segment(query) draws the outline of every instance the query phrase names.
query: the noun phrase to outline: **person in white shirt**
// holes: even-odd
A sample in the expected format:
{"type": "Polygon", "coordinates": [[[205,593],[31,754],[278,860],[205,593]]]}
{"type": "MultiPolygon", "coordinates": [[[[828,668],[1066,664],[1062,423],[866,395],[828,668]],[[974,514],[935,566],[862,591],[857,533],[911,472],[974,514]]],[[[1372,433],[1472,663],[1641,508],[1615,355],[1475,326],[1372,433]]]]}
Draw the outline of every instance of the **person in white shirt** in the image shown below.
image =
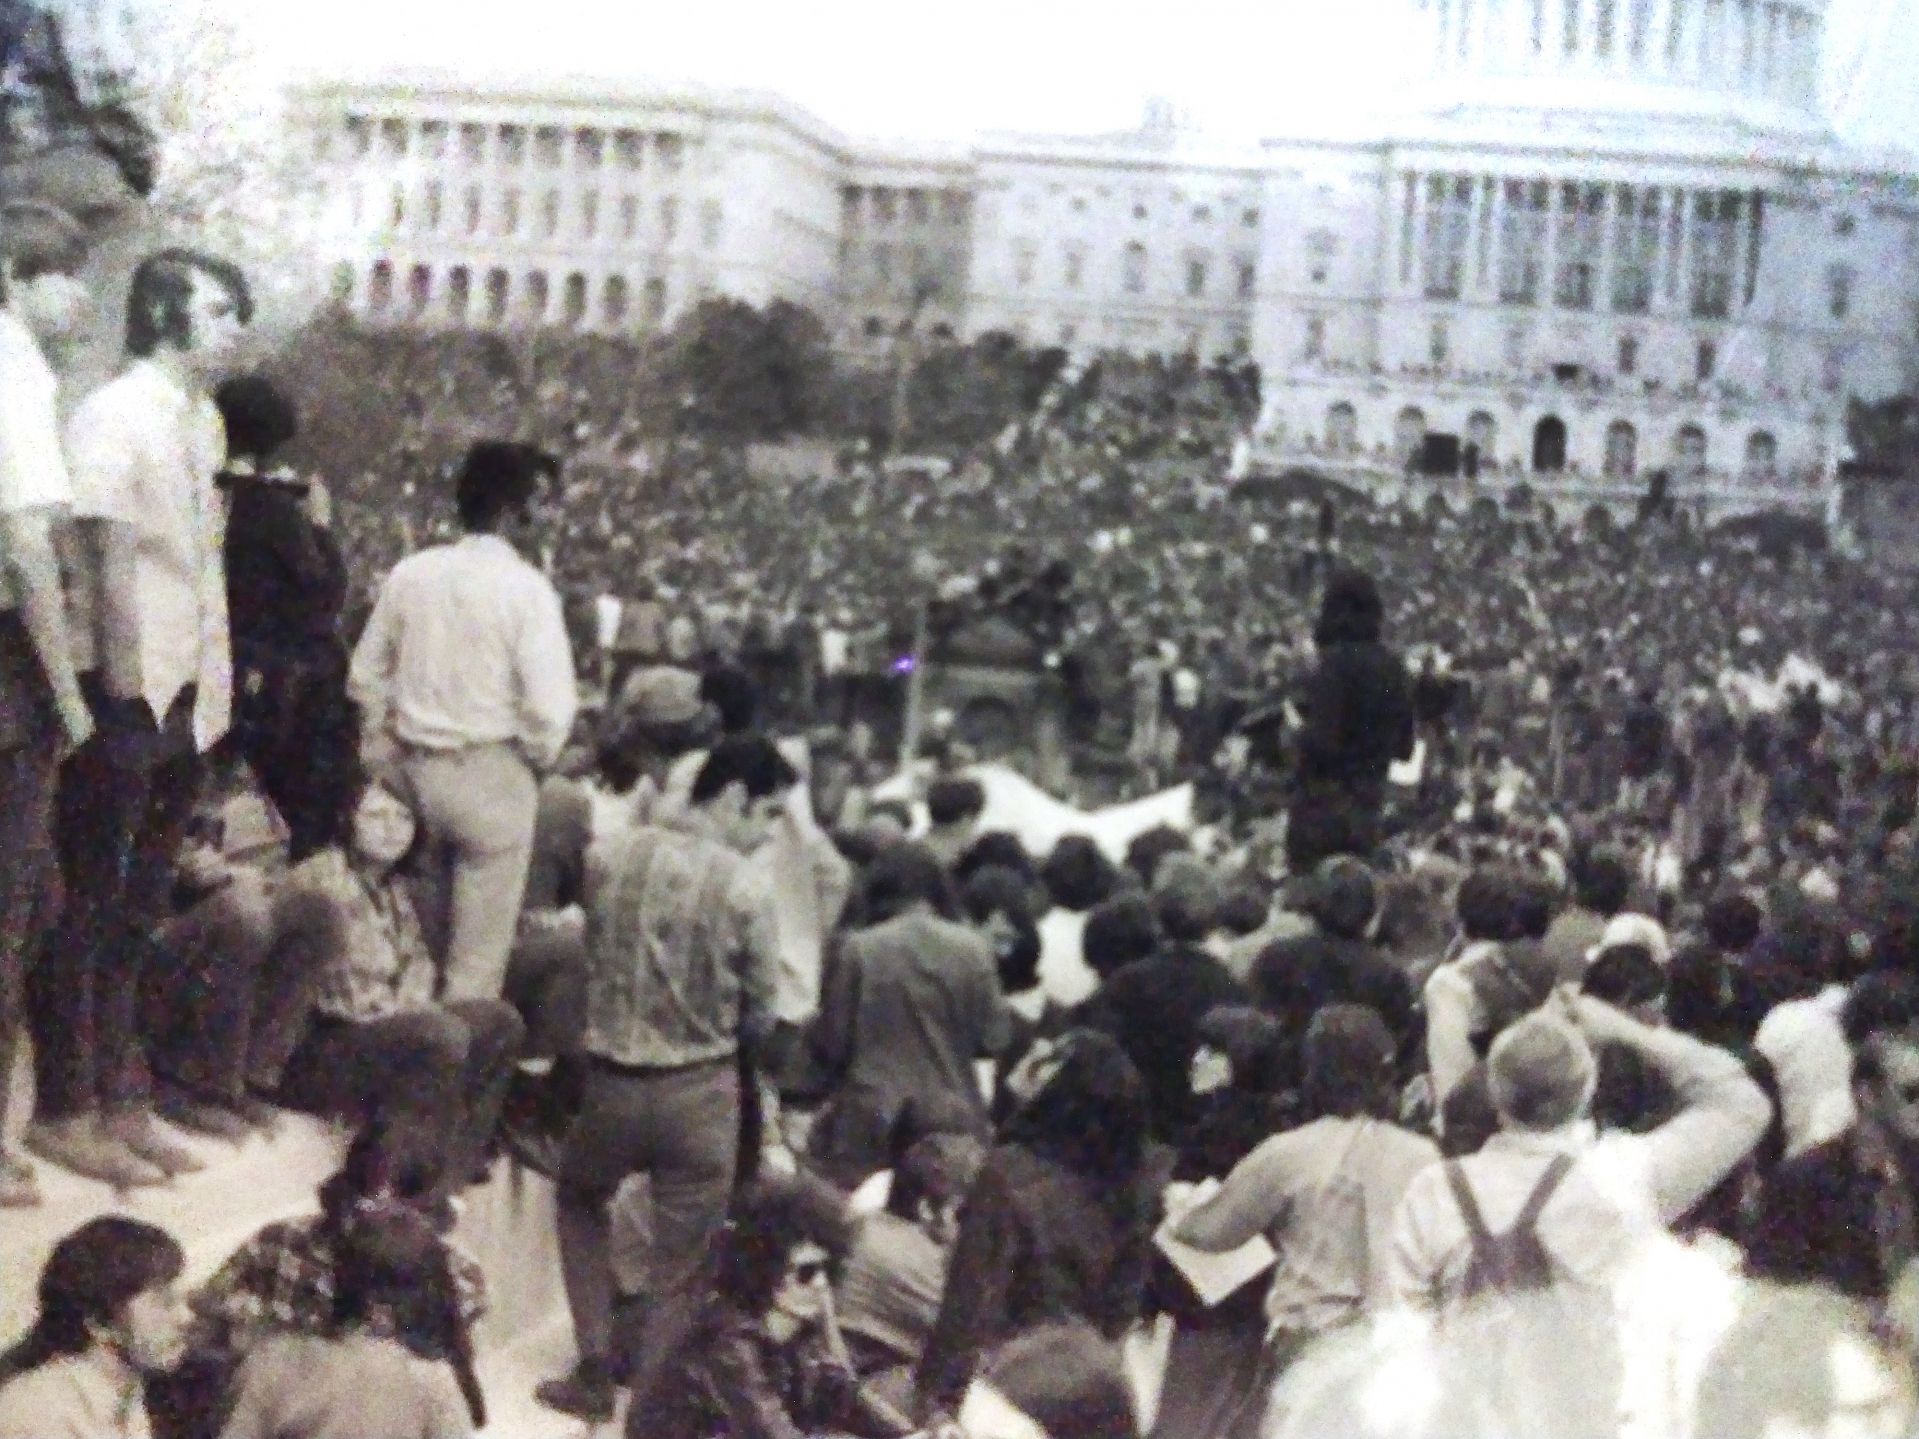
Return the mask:
{"type": "Polygon", "coordinates": [[[179,1283],[186,1259],[178,1242],[157,1226],[112,1214],[89,1221],[59,1241],[47,1259],[38,1282],[39,1312],[32,1327],[0,1360],[0,1439],[149,1439],[151,1429],[143,1391],[145,1379],[169,1372],[184,1356],[190,1311],[179,1283]]]}
{"type": "Polygon", "coordinates": [[[53,802],[60,757],[92,734],[92,717],[79,688],[55,543],[55,527],[72,505],[72,488],[59,438],[56,375],[44,351],[74,336],[88,313],[88,290],[75,273],[86,256],[86,234],[67,213],[42,202],[12,202],[0,207],[0,666],[0,874],[0,1079],[0,1207],[30,1205],[40,1198],[31,1168],[6,1150],[10,1086],[17,1046],[25,1028],[27,954],[31,939],[49,923],[59,893],[52,844],[53,802]]]}
{"type": "Polygon", "coordinates": [[[244,274],[226,261],[192,251],[168,248],[141,261],[130,280],[126,330],[127,368],[83,402],[67,425],[66,450],[74,492],[70,585],[82,686],[97,730],[63,765],[55,816],[65,904],[59,925],[30,973],[29,996],[35,1036],[38,1107],[27,1145],[49,1160],[119,1187],[152,1184],[203,1166],[193,1153],[167,1137],[153,1116],[136,1021],[154,930],[169,913],[174,861],[195,805],[207,752],[226,734],[231,703],[231,664],[223,552],[224,505],[214,479],[225,462],[224,430],[209,390],[253,310],[244,274]]]}
{"type": "Polygon", "coordinates": [[[405,558],[387,577],[352,660],[350,696],[363,707],[368,761],[400,786],[442,849],[448,902],[444,997],[448,1001],[500,998],[531,858],[540,775],[554,767],[569,737],[578,707],[574,665],[559,596],[546,576],[522,556],[541,525],[541,488],[558,476],[559,461],[529,445],[487,440],[470,447],[457,478],[455,493],[464,537],[405,558]]]}

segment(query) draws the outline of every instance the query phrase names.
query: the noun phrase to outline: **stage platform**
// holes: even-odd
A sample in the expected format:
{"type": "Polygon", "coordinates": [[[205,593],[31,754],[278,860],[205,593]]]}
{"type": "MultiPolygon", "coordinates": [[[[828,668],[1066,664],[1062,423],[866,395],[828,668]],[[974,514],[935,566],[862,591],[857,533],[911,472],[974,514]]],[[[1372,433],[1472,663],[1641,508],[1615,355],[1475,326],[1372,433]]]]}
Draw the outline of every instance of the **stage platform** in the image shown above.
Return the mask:
{"type": "MultiPolygon", "coordinates": [[[[204,1171],[118,1198],[108,1188],[37,1162],[45,1203],[37,1209],[0,1211],[0,1344],[9,1343],[32,1321],[37,1276],[54,1244],[77,1225],[105,1213],[123,1213],[163,1226],[187,1249],[189,1284],[205,1279],[245,1240],[267,1223],[316,1212],[316,1186],[336,1168],[345,1145],[344,1133],[303,1116],[287,1115],[274,1137],[255,1137],[238,1146],[180,1134],[181,1141],[209,1162],[204,1171]]],[[[545,1409],[532,1398],[535,1384],[566,1369],[573,1360],[572,1336],[559,1274],[552,1186],[543,1177],[502,1159],[488,1184],[467,1191],[456,1236],[486,1271],[490,1306],[476,1337],[491,1419],[484,1433],[498,1439],[612,1439],[622,1431],[617,1425],[592,1426],[545,1409]]]]}

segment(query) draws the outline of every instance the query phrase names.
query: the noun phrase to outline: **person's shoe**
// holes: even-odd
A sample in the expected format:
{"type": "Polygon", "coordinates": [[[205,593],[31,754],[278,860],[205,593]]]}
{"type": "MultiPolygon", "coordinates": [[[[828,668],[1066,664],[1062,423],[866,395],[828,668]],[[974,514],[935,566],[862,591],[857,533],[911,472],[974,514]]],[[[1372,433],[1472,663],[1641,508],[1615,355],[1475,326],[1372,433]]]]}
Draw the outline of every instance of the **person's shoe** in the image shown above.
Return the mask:
{"type": "Polygon", "coordinates": [[[133,1109],[102,1117],[101,1131],[109,1139],[170,1177],[200,1171],[206,1167],[205,1161],[164,1135],[150,1112],[144,1109],[133,1109]]]}
{"type": "Polygon", "coordinates": [[[29,1208],[39,1205],[43,1198],[38,1186],[37,1178],[32,1168],[14,1155],[0,1151],[0,1208],[29,1208]]]}
{"type": "Polygon", "coordinates": [[[81,1116],[61,1121],[37,1121],[29,1125],[23,1137],[24,1146],[42,1159],[83,1177],[106,1184],[118,1191],[162,1185],[170,1179],[169,1173],[112,1141],[88,1116],[81,1116]]]}
{"type": "Polygon", "coordinates": [[[571,1373],[562,1378],[543,1382],[536,1387],[535,1396],[546,1407],[595,1423],[606,1423],[614,1417],[617,1403],[618,1387],[606,1360],[586,1356],[578,1362],[571,1373]]]}
{"type": "Polygon", "coordinates": [[[182,1089],[166,1088],[156,1098],[156,1108],[160,1116],[170,1124],[190,1132],[217,1138],[236,1145],[243,1143],[255,1133],[254,1126],[235,1110],[220,1102],[200,1097],[182,1089]]]}

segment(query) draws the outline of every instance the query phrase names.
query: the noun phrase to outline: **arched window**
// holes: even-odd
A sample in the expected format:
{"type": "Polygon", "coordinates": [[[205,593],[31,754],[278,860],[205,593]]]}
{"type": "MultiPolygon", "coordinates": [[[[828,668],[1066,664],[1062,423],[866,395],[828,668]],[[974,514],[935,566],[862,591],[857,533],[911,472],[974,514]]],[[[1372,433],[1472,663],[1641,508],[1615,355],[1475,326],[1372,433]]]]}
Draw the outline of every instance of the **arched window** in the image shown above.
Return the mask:
{"type": "Polygon", "coordinates": [[[625,276],[615,275],[607,278],[602,297],[602,314],[604,322],[609,326],[618,326],[624,322],[628,306],[628,288],[625,276]]]}
{"type": "Polygon", "coordinates": [[[547,315],[549,296],[549,283],[547,275],[542,271],[532,271],[525,277],[524,312],[527,319],[535,324],[543,323],[547,315]]]}
{"type": "Polygon", "coordinates": [[[1344,401],[1338,401],[1329,406],[1326,417],[1325,442],[1327,450],[1333,454],[1347,454],[1357,449],[1357,418],[1353,405],[1344,401]]]}
{"type": "Polygon", "coordinates": [[[448,272],[447,309],[450,319],[456,323],[464,323],[470,302],[471,282],[470,271],[464,266],[459,266],[448,272]]]}
{"type": "Polygon", "coordinates": [[[1141,293],[1145,287],[1147,256],[1146,247],[1138,242],[1131,242],[1125,247],[1123,265],[1123,284],[1126,292],[1132,294],[1141,293]]]}
{"type": "Polygon", "coordinates": [[[563,323],[570,328],[577,328],[584,322],[587,312],[587,281],[583,274],[576,272],[568,276],[564,284],[562,307],[563,323]]]}
{"type": "Polygon", "coordinates": [[[343,261],[333,267],[331,282],[331,296],[334,302],[343,305],[350,304],[354,289],[354,269],[350,262],[343,261]]]}
{"type": "Polygon", "coordinates": [[[643,293],[643,312],[645,324],[655,326],[661,323],[665,315],[667,300],[665,282],[661,279],[656,277],[646,280],[643,293]]]}
{"type": "Polygon", "coordinates": [[[1772,478],[1777,472],[1777,441],[1769,431],[1755,430],[1746,439],[1744,469],[1749,476],[1759,478],[1772,478]]]}
{"type": "Polygon", "coordinates": [[[1611,479],[1631,479],[1636,471],[1637,432],[1633,424],[1622,419],[1610,423],[1605,434],[1604,477],[1611,479]]]}
{"type": "Polygon", "coordinates": [[[1422,410],[1415,406],[1407,406],[1400,411],[1395,420],[1394,437],[1394,459],[1400,466],[1410,465],[1416,457],[1423,442],[1426,431],[1426,420],[1422,410]]]}
{"type": "Polygon", "coordinates": [[[497,325],[503,322],[507,314],[510,296],[510,278],[505,270],[496,268],[489,272],[486,280],[485,319],[488,324],[497,325]]]}
{"type": "Polygon", "coordinates": [[[1539,473],[1560,472],[1566,467],[1568,434],[1566,424],[1556,416],[1548,415],[1536,423],[1533,436],[1532,469],[1539,473]]]}
{"type": "Polygon", "coordinates": [[[1700,470],[1706,466],[1708,457],[1708,446],[1706,434],[1699,425],[1688,423],[1680,428],[1675,434],[1673,452],[1676,465],[1682,472],[1700,470]]]}
{"type": "Polygon", "coordinates": [[[432,271],[426,264],[416,264],[410,270],[408,280],[408,306],[410,315],[416,318],[425,314],[431,302],[432,294],[432,271]]]}
{"type": "Polygon", "coordinates": [[[368,292],[367,304],[370,312],[377,313],[385,311],[392,302],[394,279],[393,265],[388,261],[383,259],[376,262],[372,268],[368,292]]]}
{"type": "Polygon", "coordinates": [[[1468,417],[1465,435],[1465,449],[1461,459],[1468,476],[1476,476],[1480,469],[1496,466],[1498,462],[1497,449],[1497,421],[1488,411],[1477,410],[1468,417]]]}

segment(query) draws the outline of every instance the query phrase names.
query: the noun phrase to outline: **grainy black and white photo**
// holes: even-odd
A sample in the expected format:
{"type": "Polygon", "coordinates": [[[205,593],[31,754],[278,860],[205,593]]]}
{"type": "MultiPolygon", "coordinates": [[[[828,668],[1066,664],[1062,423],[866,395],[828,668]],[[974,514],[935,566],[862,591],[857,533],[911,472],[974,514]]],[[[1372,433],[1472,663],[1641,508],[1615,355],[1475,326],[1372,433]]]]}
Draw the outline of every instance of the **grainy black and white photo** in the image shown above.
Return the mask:
{"type": "Polygon", "coordinates": [[[601,0],[0,0],[0,1439],[1912,1439],[1919,1426],[1919,0],[1431,0],[613,5],[601,0]]]}

